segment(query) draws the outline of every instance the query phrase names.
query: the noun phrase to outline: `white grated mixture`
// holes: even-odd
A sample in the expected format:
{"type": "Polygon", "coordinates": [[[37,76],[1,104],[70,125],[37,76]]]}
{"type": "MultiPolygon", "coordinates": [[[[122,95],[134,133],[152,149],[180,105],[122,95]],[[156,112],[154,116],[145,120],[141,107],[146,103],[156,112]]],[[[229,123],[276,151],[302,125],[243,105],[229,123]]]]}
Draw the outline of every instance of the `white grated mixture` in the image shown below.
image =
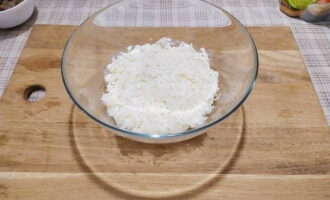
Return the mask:
{"type": "Polygon", "coordinates": [[[106,93],[103,94],[102,100],[107,107],[108,114],[114,118],[116,122],[120,127],[128,130],[153,134],[171,133],[183,131],[200,126],[206,123],[206,115],[211,112],[213,108],[212,104],[217,95],[218,89],[218,73],[210,68],[209,60],[206,51],[202,47],[198,52],[190,45],[183,42],[174,42],[168,38],[162,38],[157,43],[144,45],[128,46],[128,53],[122,53],[112,59],[112,63],[107,66],[105,80],[107,84],[106,93]]]}

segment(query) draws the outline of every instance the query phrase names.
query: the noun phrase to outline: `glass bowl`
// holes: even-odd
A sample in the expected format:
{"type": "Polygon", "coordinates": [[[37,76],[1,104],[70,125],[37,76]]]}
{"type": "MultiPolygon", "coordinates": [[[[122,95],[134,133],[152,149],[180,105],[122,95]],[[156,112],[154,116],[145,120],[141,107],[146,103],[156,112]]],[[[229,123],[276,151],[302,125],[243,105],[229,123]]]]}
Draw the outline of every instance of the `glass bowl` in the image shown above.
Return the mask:
{"type": "Polygon", "coordinates": [[[138,141],[150,143],[166,143],[182,141],[202,134],[231,115],[246,99],[255,85],[258,71],[258,54],[254,43],[248,32],[239,21],[226,11],[207,2],[183,0],[174,1],[166,0],[162,1],[130,0],[125,0],[105,8],[90,17],[81,25],[75,31],[68,40],[63,53],[61,71],[65,87],[73,102],[88,116],[111,131],[121,136],[138,141]],[[106,108],[101,100],[101,96],[105,91],[104,71],[107,65],[111,63],[112,57],[125,50],[129,45],[142,45],[146,43],[153,43],[164,37],[167,37],[193,45],[195,49],[204,48],[208,53],[212,69],[219,72],[219,80],[220,96],[214,103],[214,109],[208,116],[207,123],[202,126],[182,132],[159,134],[136,132],[123,129],[116,125],[115,120],[107,115],[106,108]]]}

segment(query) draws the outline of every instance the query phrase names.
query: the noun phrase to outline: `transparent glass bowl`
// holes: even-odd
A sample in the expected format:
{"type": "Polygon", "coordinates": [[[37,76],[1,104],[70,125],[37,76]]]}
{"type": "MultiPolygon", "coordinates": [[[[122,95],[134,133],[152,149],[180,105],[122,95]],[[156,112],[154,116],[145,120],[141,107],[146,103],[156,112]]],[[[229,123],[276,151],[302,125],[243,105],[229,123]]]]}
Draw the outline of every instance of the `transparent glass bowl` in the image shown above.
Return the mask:
{"type": "Polygon", "coordinates": [[[255,45],[247,30],[232,15],[220,8],[203,1],[180,0],[176,1],[165,0],[156,2],[143,0],[125,0],[104,9],[93,15],[77,28],[68,40],[63,53],[61,70],[64,83],[68,93],[76,105],[93,120],[121,136],[134,140],[151,143],[165,143],[182,141],[194,137],[203,133],[228,117],[241,105],[248,96],[255,85],[258,69],[258,57],[255,45]],[[209,114],[207,123],[203,126],[182,132],[162,134],[154,134],[129,131],[117,126],[115,120],[107,115],[106,108],[102,102],[101,97],[105,90],[104,72],[105,68],[111,61],[112,57],[120,52],[125,51],[128,46],[156,42],[162,37],[166,37],[188,43],[192,43],[195,49],[205,48],[209,56],[211,67],[219,72],[219,79],[220,97],[215,101],[213,111],[209,114]]]}

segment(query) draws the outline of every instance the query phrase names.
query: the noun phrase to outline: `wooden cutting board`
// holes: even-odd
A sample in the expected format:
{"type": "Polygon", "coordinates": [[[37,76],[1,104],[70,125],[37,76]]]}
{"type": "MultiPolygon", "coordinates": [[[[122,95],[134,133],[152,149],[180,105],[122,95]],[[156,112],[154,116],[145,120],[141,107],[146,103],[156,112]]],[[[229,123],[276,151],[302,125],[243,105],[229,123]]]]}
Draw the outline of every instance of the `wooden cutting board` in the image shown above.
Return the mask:
{"type": "Polygon", "coordinates": [[[90,120],[75,107],[69,98],[63,86],[60,73],[60,60],[64,45],[75,26],[36,25],[33,29],[29,39],[24,49],[8,87],[0,102],[0,199],[29,199],[33,200],[56,199],[142,199],[154,197],[168,197],[174,199],[330,199],[330,135],[328,127],[296,43],[289,27],[249,27],[259,52],[260,68],[256,87],[251,95],[240,109],[213,130],[197,138],[177,144],[161,145],[144,144],[131,141],[115,136],[90,120]],[[46,95],[41,101],[29,102],[23,97],[26,89],[34,85],[42,85],[46,90],[46,95]]]}

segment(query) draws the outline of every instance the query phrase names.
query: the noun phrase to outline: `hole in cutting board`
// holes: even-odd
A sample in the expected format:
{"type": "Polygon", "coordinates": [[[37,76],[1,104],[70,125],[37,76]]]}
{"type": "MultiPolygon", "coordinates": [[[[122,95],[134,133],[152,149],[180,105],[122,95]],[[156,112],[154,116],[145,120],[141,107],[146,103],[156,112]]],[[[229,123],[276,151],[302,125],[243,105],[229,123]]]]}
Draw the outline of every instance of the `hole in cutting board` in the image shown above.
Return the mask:
{"type": "Polygon", "coordinates": [[[46,90],[43,86],[39,85],[31,85],[33,86],[29,86],[26,90],[25,88],[24,96],[25,100],[30,102],[34,102],[39,101],[46,95],[46,90]]]}

